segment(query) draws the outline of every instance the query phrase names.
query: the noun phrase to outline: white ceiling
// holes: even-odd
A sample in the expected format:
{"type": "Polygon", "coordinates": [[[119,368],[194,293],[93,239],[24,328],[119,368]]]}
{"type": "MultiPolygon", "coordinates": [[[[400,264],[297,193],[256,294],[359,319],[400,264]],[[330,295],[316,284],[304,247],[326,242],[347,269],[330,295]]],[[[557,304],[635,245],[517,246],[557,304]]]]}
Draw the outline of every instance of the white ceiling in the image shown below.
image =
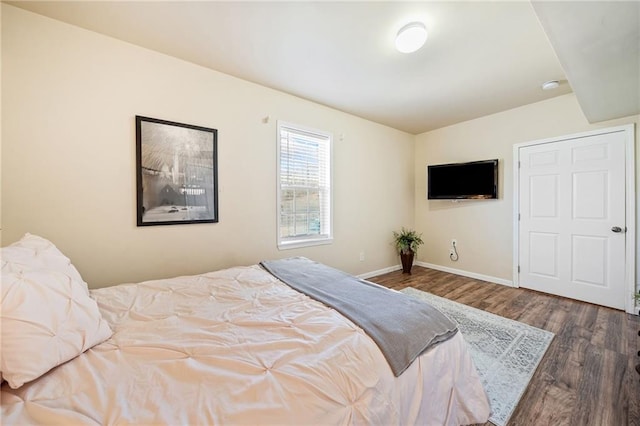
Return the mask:
{"type": "Polygon", "coordinates": [[[533,6],[573,86],[580,104],[585,115],[590,122],[596,122],[633,115],[640,114],[640,1],[620,1],[580,2],[576,4],[571,2],[536,2],[533,6]]]}
{"type": "MultiPolygon", "coordinates": [[[[269,87],[276,89],[415,134],[571,92],[561,62],[568,70],[571,60],[559,61],[531,3],[527,1],[495,2],[474,1],[412,2],[219,2],[188,1],[96,2],[8,1],[13,5],[269,87]],[[398,29],[409,21],[424,21],[430,34],[424,47],[413,54],[402,54],[394,50],[394,37],[398,29]],[[541,91],[540,84],[553,79],[563,82],[555,91],[541,91]]],[[[566,9],[547,13],[547,29],[565,25],[563,19],[574,11],[566,9]]],[[[571,34],[571,27],[555,35],[561,39],[571,34]]],[[[569,48],[579,51],[581,41],[569,48]]]]}

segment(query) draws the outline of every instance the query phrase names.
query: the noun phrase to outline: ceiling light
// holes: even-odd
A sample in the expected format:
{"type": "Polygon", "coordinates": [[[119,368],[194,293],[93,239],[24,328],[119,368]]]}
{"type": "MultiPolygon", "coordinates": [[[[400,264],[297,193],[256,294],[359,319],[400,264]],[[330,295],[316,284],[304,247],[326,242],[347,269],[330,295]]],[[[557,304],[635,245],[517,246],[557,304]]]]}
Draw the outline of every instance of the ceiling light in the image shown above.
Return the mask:
{"type": "Polygon", "coordinates": [[[410,53],[415,51],[422,47],[427,38],[427,31],[425,25],[420,22],[411,22],[400,29],[397,34],[395,44],[397,50],[403,53],[410,53]]]}
{"type": "Polygon", "coordinates": [[[545,90],[551,90],[555,89],[560,86],[558,85],[560,84],[558,80],[550,80],[552,81],[548,81],[542,84],[542,89],[545,90]]]}

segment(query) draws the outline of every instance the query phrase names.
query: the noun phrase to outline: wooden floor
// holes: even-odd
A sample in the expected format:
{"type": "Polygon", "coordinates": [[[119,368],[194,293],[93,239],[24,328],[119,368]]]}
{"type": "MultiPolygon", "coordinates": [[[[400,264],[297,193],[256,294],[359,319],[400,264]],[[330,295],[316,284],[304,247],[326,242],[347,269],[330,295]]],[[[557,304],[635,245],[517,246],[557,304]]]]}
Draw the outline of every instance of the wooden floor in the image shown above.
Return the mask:
{"type": "Polygon", "coordinates": [[[640,376],[634,369],[639,360],[638,353],[640,349],[640,318],[620,311],[519,288],[512,288],[425,268],[414,266],[410,275],[397,271],[375,277],[368,280],[397,290],[412,287],[508,318],[553,332],[555,336],[527,389],[507,425],[586,425],[609,426],[640,425],[640,376]]]}

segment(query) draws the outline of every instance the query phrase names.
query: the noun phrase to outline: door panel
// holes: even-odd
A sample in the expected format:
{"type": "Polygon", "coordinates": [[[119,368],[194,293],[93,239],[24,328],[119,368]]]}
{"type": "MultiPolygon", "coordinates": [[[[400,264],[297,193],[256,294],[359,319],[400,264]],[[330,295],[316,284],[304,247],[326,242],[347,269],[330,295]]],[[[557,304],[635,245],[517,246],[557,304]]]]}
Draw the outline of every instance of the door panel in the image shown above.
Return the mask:
{"type": "Polygon", "coordinates": [[[530,264],[530,274],[542,277],[559,279],[558,270],[558,235],[551,233],[530,232],[530,264]]]}
{"type": "Polygon", "coordinates": [[[573,235],[572,248],[572,282],[583,284],[597,285],[603,287],[607,285],[606,275],[607,269],[607,261],[608,240],[607,238],[584,235],[573,235]]]}
{"type": "Polygon", "coordinates": [[[520,267],[519,284],[523,287],[620,309],[624,309],[625,279],[625,232],[612,232],[613,227],[625,228],[625,134],[621,132],[595,135],[519,148],[519,263],[520,267]]]}
{"type": "Polygon", "coordinates": [[[596,219],[605,220],[608,216],[607,210],[609,197],[607,193],[608,186],[607,182],[608,178],[608,172],[604,171],[596,171],[592,172],[579,172],[573,174],[573,219],[596,219]]]}
{"type": "Polygon", "coordinates": [[[531,218],[557,218],[558,214],[558,203],[559,199],[558,184],[558,175],[535,175],[530,177],[529,184],[531,213],[530,211],[531,218]]]}

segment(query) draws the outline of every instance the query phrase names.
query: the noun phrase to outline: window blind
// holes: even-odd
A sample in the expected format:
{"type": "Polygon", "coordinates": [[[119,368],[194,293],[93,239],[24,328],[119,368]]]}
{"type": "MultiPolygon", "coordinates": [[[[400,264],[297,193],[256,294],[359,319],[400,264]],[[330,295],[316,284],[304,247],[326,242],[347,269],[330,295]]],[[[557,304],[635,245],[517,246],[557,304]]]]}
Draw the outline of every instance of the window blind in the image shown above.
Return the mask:
{"type": "Polygon", "coordinates": [[[323,132],[312,131],[294,125],[278,123],[279,158],[278,189],[278,242],[279,246],[297,246],[301,244],[329,242],[332,237],[331,216],[331,135],[323,132]]]}

